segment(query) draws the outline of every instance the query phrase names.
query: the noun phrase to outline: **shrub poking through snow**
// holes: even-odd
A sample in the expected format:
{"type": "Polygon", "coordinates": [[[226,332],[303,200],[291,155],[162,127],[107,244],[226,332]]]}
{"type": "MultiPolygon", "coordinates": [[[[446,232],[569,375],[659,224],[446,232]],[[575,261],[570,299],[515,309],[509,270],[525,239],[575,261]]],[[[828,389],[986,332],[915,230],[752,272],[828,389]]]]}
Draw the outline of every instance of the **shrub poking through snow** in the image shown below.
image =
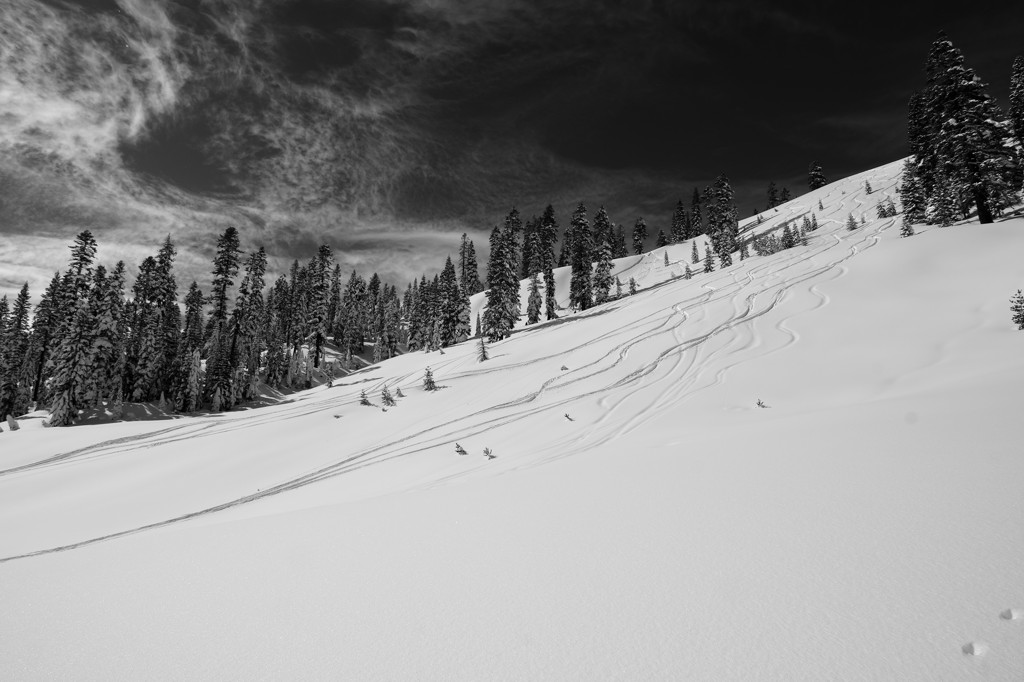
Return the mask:
{"type": "Polygon", "coordinates": [[[381,400],[384,406],[388,406],[388,407],[396,405],[396,402],[390,391],[386,385],[382,387],[381,396],[381,400]]]}
{"type": "Polygon", "coordinates": [[[757,407],[762,408],[768,408],[768,405],[764,403],[761,399],[758,399],[756,405],[757,407]]]}
{"type": "Polygon", "coordinates": [[[467,455],[468,453],[467,452],[460,444],[456,443],[455,446],[455,450],[457,454],[461,456],[463,455],[467,455]]]}
{"type": "Polygon", "coordinates": [[[853,217],[852,213],[850,213],[847,220],[846,225],[847,230],[856,230],[858,226],[856,219],[853,217]]]}
{"type": "Polygon", "coordinates": [[[372,405],[367,396],[364,389],[361,393],[359,404],[365,406],[370,406],[372,405]]]}
{"type": "Polygon", "coordinates": [[[496,457],[490,448],[484,448],[483,452],[484,456],[488,458],[489,459],[493,459],[496,457]]]}
{"type": "Polygon", "coordinates": [[[1012,319],[1013,323],[1017,325],[1019,330],[1024,330],[1024,293],[1019,289],[1011,299],[1011,305],[1012,319]]]}
{"type": "Polygon", "coordinates": [[[907,216],[905,215],[902,222],[900,233],[900,237],[909,237],[914,235],[915,233],[911,223],[907,216]]]}
{"type": "Polygon", "coordinates": [[[405,396],[402,391],[400,387],[398,387],[397,389],[396,387],[395,397],[400,398],[404,398],[405,396]]]}
{"type": "Polygon", "coordinates": [[[629,282],[629,295],[633,295],[637,293],[638,288],[637,283],[634,277],[630,277],[629,282]]]}
{"type": "Polygon", "coordinates": [[[429,391],[436,391],[437,388],[430,366],[425,369],[422,385],[424,390],[429,391]]]}

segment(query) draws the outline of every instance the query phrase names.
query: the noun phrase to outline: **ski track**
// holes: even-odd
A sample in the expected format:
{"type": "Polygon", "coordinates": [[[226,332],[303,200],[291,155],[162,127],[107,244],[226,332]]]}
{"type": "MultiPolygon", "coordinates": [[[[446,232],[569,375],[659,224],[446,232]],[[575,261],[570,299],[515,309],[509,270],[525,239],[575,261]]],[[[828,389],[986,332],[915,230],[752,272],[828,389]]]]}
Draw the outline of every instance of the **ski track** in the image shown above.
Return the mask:
{"type": "MultiPolygon", "coordinates": [[[[598,341],[614,340],[613,345],[598,358],[556,374],[516,398],[475,411],[362,450],[252,494],[162,520],[71,543],[0,558],[0,563],[70,550],[163,527],[220,512],[390,460],[423,452],[458,440],[465,441],[545,412],[556,414],[564,408],[596,397],[600,415],[591,423],[554,440],[541,456],[507,465],[497,471],[514,471],[581,454],[596,446],[625,436],[708,388],[721,384],[732,367],[781,351],[797,343],[799,336],[789,325],[793,318],[828,305],[828,297],[817,289],[819,284],[845,275],[844,262],[878,243],[880,234],[897,223],[894,219],[872,222],[846,233],[842,224],[830,235],[811,233],[812,243],[801,250],[787,250],[749,267],[740,278],[734,270],[716,270],[702,286],[703,292],[638,319],[634,325],[609,331],[558,353],[493,368],[458,371],[459,357],[432,364],[434,370],[455,369],[443,379],[450,382],[466,376],[512,372],[524,368],[559,362],[598,341]],[[804,291],[815,303],[792,310],[764,333],[760,321],[788,297],[804,291]],[[620,375],[616,373],[643,343],[663,348],[653,358],[620,375]],[[643,381],[665,386],[644,404],[632,407],[643,381]],[[710,321],[711,302],[729,302],[732,311],[722,320],[710,321]],[[597,386],[561,399],[556,394],[571,386],[591,380],[597,386]],[[823,265],[814,265],[817,258],[838,247],[846,252],[823,265]],[[687,328],[711,322],[707,332],[689,337],[687,328]],[[625,409],[633,409],[626,420],[609,419],[625,409]]],[[[0,478],[176,442],[323,413],[358,401],[358,395],[346,393],[324,400],[319,392],[308,394],[277,410],[260,410],[169,427],[148,433],[114,439],[1,471],[0,478]]],[[[481,460],[465,470],[415,483],[411,488],[434,488],[478,472],[489,460],[481,460]]],[[[396,380],[366,380],[368,394],[386,385],[412,388],[419,376],[408,374],[396,380]]],[[[648,296],[667,296],[676,293],[662,283],[643,292],[648,296]]],[[[650,258],[644,257],[619,274],[646,264],[649,272],[650,258]]],[[[628,297],[609,305],[631,305],[628,297]]],[[[778,222],[791,220],[780,214],[778,222]]],[[[760,234],[777,228],[769,225],[760,234]]],[[[587,313],[575,317],[584,321],[587,313]]]]}

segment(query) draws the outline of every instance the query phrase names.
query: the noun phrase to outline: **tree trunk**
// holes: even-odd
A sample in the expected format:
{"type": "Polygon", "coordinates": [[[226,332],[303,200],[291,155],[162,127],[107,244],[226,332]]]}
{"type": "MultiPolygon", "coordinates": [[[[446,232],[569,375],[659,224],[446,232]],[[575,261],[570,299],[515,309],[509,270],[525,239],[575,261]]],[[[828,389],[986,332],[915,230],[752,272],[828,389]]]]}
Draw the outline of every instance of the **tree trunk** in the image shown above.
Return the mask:
{"type": "Polygon", "coordinates": [[[974,196],[977,207],[978,216],[980,224],[993,223],[994,219],[991,211],[988,205],[988,197],[984,187],[979,185],[974,188],[974,196]]]}

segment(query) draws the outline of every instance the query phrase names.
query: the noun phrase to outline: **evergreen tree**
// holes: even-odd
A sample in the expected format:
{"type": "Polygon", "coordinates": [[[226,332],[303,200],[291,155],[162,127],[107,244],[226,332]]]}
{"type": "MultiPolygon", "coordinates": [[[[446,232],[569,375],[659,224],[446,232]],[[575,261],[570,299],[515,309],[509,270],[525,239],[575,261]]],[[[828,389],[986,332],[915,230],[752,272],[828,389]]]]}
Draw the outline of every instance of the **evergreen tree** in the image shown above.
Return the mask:
{"type": "Polygon", "coordinates": [[[1024,57],[1018,55],[1013,62],[1010,85],[1009,108],[1009,119],[1018,144],[1024,146],[1024,57]]]}
{"type": "Polygon", "coordinates": [[[530,280],[527,310],[527,325],[537,324],[540,320],[542,301],[540,290],[539,275],[535,272],[530,276],[530,280]]]}
{"type": "Polygon", "coordinates": [[[851,231],[857,229],[858,225],[852,213],[848,214],[848,219],[846,223],[846,228],[851,231]]]}
{"type": "Polygon", "coordinates": [[[689,236],[691,238],[704,234],[704,229],[700,191],[695,187],[693,191],[691,202],[690,218],[691,222],[691,230],[689,236]]]}
{"type": "Polygon", "coordinates": [[[386,385],[383,385],[381,393],[381,400],[383,405],[387,407],[391,407],[396,405],[396,402],[390,391],[386,385]]]}
{"type": "Polygon", "coordinates": [[[629,282],[629,295],[634,295],[637,293],[638,287],[637,283],[634,277],[630,277],[629,282]]]}
{"type": "Polygon", "coordinates": [[[541,249],[544,279],[544,297],[545,319],[551,320],[556,318],[556,290],[553,270],[556,263],[554,252],[554,246],[558,236],[558,227],[553,208],[549,203],[541,217],[539,233],[541,240],[541,249]]]}
{"type": "Polygon", "coordinates": [[[918,169],[925,191],[937,213],[946,213],[936,205],[949,199],[938,195],[940,175],[944,173],[956,205],[975,206],[980,223],[988,223],[1015,199],[1014,180],[1018,174],[1017,161],[1012,150],[1013,142],[1011,127],[985,90],[985,85],[965,63],[962,55],[941,32],[933,44],[927,61],[928,85],[922,96],[916,100],[922,111],[911,111],[911,119],[920,116],[920,121],[911,121],[911,149],[918,161],[918,169]]]}
{"type": "Polygon", "coordinates": [[[958,201],[955,188],[941,166],[935,174],[935,178],[932,193],[930,221],[943,227],[951,226],[957,220],[958,208],[958,201]]]}
{"type": "Polygon", "coordinates": [[[615,285],[616,289],[615,298],[618,299],[622,297],[623,293],[623,285],[620,279],[616,275],[615,280],[615,285]]]}
{"type": "Polygon", "coordinates": [[[686,210],[681,199],[678,200],[672,215],[670,238],[671,244],[680,243],[686,240],[687,236],[686,231],[687,215],[686,210]]]}
{"type": "Polygon", "coordinates": [[[785,203],[791,200],[791,194],[788,187],[783,187],[780,193],[779,200],[780,205],[785,203]]]}
{"type": "Polygon", "coordinates": [[[720,175],[709,190],[706,205],[708,232],[713,249],[720,259],[724,268],[732,265],[731,254],[736,248],[738,236],[738,227],[737,210],[734,202],[732,189],[726,176],[720,175]]]}
{"type": "Polygon", "coordinates": [[[423,389],[426,391],[436,391],[438,387],[437,386],[434,379],[433,374],[429,366],[425,368],[424,376],[422,382],[423,389]]]}
{"type": "Polygon", "coordinates": [[[767,209],[769,210],[779,205],[780,202],[777,188],[774,181],[770,181],[768,186],[767,195],[767,209]]]}
{"type": "Polygon", "coordinates": [[[230,345],[231,335],[228,329],[228,289],[233,284],[239,268],[240,245],[238,231],[233,227],[229,227],[217,240],[217,250],[214,260],[213,278],[210,302],[212,306],[207,326],[206,341],[208,350],[206,391],[215,412],[225,409],[225,404],[231,393],[231,385],[233,370],[230,360],[230,345]]]}
{"type": "Polygon", "coordinates": [[[481,290],[478,271],[478,266],[473,242],[468,238],[466,233],[462,233],[459,255],[458,282],[463,291],[470,295],[476,293],[481,290]]]}
{"type": "Polygon", "coordinates": [[[572,217],[570,230],[572,237],[573,248],[571,265],[570,300],[570,305],[577,310],[585,310],[592,306],[593,302],[592,284],[591,280],[593,267],[593,253],[594,249],[590,225],[586,215],[586,207],[580,202],[572,217]]]}
{"type": "Polygon", "coordinates": [[[478,361],[481,362],[488,360],[489,356],[486,344],[486,339],[482,336],[480,336],[478,346],[478,361]]]}
{"type": "Polygon", "coordinates": [[[810,190],[814,190],[826,185],[827,181],[824,175],[822,168],[818,162],[815,161],[810,164],[808,180],[810,190]]]}
{"type": "Polygon", "coordinates": [[[59,303],[61,280],[59,273],[55,273],[34,312],[28,356],[30,376],[29,380],[32,386],[31,401],[37,404],[44,395],[43,389],[47,375],[46,370],[51,361],[51,357],[60,342],[60,313],[59,303]]]}
{"type": "Polygon", "coordinates": [[[647,228],[643,217],[638,217],[634,226],[632,236],[634,253],[637,255],[641,255],[644,251],[644,243],[647,237],[647,228]]]}
{"type": "Polygon", "coordinates": [[[21,414],[28,406],[28,377],[25,373],[30,349],[30,300],[28,283],[24,283],[5,322],[0,328],[0,419],[13,414],[21,414]]]}
{"type": "Polygon", "coordinates": [[[693,274],[689,264],[686,264],[685,267],[684,276],[683,274],[684,279],[689,280],[691,279],[693,274]]]}
{"type": "Polygon", "coordinates": [[[789,223],[784,223],[781,238],[781,248],[786,249],[793,248],[796,244],[796,242],[792,231],[791,231],[789,223]]]}
{"type": "Polygon", "coordinates": [[[1011,306],[1012,322],[1018,326],[1018,330],[1024,330],[1024,294],[1019,288],[1017,292],[1010,300],[1011,306]]]}
{"type": "Polygon", "coordinates": [[[465,341],[469,335],[469,302],[457,282],[454,266],[449,256],[446,260],[439,282],[439,292],[440,314],[438,320],[440,331],[440,347],[447,347],[465,341]]]}
{"type": "Polygon", "coordinates": [[[912,224],[908,219],[907,215],[904,215],[901,226],[900,235],[902,237],[906,237],[913,236],[915,233],[913,229],[912,224]]]}
{"type": "Polygon", "coordinates": [[[629,255],[627,248],[624,232],[621,225],[616,227],[615,243],[613,249],[613,258],[617,259],[619,258],[623,258],[629,255]]]}
{"type": "Polygon", "coordinates": [[[712,273],[715,269],[713,253],[711,248],[710,241],[706,245],[704,261],[704,273],[712,273]]]}
{"type": "Polygon", "coordinates": [[[667,250],[663,254],[663,263],[665,267],[669,267],[670,263],[667,250]]]}
{"type": "Polygon", "coordinates": [[[668,244],[668,240],[663,230],[659,229],[658,235],[656,239],[655,248],[660,248],[668,244]]]}
{"type": "Polygon", "coordinates": [[[595,297],[597,303],[603,303],[609,300],[611,287],[614,281],[611,273],[613,268],[612,257],[612,248],[610,243],[606,240],[599,245],[597,253],[598,260],[593,275],[593,290],[595,297]]]}
{"type": "Polygon", "coordinates": [[[697,246],[696,240],[692,241],[691,256],[691,261],[694,265],[700,263],[700,258],[697,246]]]}
{"type": "Polygon", "coordinates": [[[51,426],[69,426],[77,419],[79,409],[83,406],[84,392],[88,385],[94,330],[94,321],[91,316],[87,300],[83,299],[78,302],[76,312],[64,335],[55,357],[54,390],[50,417],[47,423],[51,426]]]}

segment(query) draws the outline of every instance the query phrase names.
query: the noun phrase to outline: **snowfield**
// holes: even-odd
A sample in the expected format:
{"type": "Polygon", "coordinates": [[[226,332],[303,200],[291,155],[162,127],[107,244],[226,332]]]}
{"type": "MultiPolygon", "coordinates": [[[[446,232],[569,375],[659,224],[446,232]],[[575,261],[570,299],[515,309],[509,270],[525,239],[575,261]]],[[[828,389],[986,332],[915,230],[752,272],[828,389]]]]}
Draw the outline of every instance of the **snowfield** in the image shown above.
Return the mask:
{"type": "MultiPolygon", "coordinates": [[[[646,680],[1021,680],[1024,674],[1024,465],[1019,416],[1024,393],[1024,335],[1011,324],[1007,299],[1024,284],[1024,218],[933,228],[899,239],[899,218],[876,220],[876,204],[896,191],[900,161],[801,195],[743,230],[759,233],[814,211],[821,226],[805,246],[741,262],[685,281],[690,242],[619,260],[613,274],[639,281],[639,294],[529,328],[489,347],[491,360],[478,362],[475,340],[440,352],[405,354],[273,407],[173,420],[45,429],[36,418],[0,435],[0,675],[3,679],[646,680]],[[383,385],[407,395],[385,412],[379,405],[383,385]],[[425,393],[419,383],[428,364],[442,390],[425,393]],[[850,212],[868,221],[853,232],[844,227],[850,212]],[[358,406],[362,389],[378,406],[358,406]]],[[[560,304],[567,300],[569,269],[556,270],[560,304]]]]}

